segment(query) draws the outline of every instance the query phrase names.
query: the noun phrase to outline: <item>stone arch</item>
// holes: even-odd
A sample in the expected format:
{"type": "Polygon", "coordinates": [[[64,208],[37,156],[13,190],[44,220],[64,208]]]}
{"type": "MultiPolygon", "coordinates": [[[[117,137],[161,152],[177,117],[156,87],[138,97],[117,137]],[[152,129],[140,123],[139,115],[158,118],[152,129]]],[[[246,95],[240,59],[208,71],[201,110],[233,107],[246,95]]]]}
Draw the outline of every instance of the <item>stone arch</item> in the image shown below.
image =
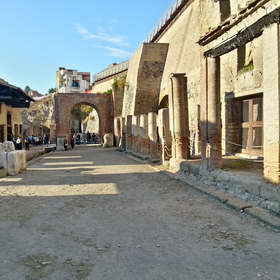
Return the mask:
{"type": "Polygon", "coordinates": [[[169,108],[169,102],[168,95],[165,95],[161,100],[158,107],[158,110],[166,108],[169,108]]]}
{"type": "Polygon", "coordinates": [[[67,138],[70,144],[71,136],[71,112],[73,108],[77,105],[81,104],[85,104],[90,106],[94,108],[97,112],[99,116],[99,120],[100,124],[99,127],[101,139],[103,138],[104,134],[113,132],[113,111],[112,94],[95,94],[73,93],[60,93],[55,95],[54,99],[55,101],[55,111],[56,133],[56,138],[67,138]]]}
{"type": "MultiPolygon", "coordinates": [[[[74,104],[71,109],[70,112],[71,114],[73,110],[76,106],[82,105],[86,105],[91,107],[97,112],[99,124],[99,133],[101,130],[102,122],[101,122],[99,109],[95,106],[96,105],[89,102],[79,102],[81,103],[74,104]]],[[[70,116],[70,120],[71,122],[71,118],[70,116]]],[[[71,124],[70,125],[71,127],[71,124]]]]}

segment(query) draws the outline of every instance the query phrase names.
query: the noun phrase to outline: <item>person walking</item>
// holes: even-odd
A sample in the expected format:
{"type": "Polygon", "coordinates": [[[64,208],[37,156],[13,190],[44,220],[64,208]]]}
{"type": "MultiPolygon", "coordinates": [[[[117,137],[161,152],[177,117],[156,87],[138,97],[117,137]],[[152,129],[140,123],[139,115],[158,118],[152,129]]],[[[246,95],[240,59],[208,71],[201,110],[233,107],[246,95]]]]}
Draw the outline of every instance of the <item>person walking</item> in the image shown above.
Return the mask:
{"type": "Polygon", "coordinates": [[[25,139],[25,146],[26,150],[29,150],[30,142],[29,143],[29,139],[27,136],[25,139]]]}

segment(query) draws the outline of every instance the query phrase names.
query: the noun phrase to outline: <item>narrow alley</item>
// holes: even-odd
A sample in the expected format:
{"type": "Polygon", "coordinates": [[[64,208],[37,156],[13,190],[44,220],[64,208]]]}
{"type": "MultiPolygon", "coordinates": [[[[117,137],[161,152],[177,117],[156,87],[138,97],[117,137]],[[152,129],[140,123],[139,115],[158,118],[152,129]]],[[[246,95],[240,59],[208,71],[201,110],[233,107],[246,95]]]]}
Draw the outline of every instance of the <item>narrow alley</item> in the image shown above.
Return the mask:
{"type": "Polygon", "coordinates": [[[57,280],[87,279],[92,280],[122,280],[193,279],[197,280],[258,279],[275,280],[280,279],[280,237],[278,233],[262,226],[251,218],[233,211],[197,192],[185,184],[175,180],[145,164],[139,163],[114,150],[91,146],[79,146],[73,151],[49,153],[32,163],[26,172],[14,177],[0,178],[0,280],[36,280],[40,279],[57,280]]]}

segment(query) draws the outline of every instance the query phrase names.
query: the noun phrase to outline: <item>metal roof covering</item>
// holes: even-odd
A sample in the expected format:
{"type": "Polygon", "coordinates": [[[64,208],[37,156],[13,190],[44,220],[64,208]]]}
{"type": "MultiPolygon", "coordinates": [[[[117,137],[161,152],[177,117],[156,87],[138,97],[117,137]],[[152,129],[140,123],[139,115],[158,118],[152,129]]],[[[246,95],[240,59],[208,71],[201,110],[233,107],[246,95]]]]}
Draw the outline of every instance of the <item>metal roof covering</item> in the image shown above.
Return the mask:
{"type": "Polygon", "coordinates": [[[128,70],[129,62],[130,61],[126,61],[121,63],[120,63],[107,68],[104,70],[100,72],[93,76],[93,82],[97,82],[98,81],[106,78],[111,76],[122,72],[128,70]]]}
{"type": "Polygon", "coordinates": [[[34,101],[31,97],[30,97],[21,89],[15,86],[9,84],[5,82],[0,82],[0,103],[4,103],[7,105],[17,108],[27,108],[31,105],[29,104],[34,101]]]}

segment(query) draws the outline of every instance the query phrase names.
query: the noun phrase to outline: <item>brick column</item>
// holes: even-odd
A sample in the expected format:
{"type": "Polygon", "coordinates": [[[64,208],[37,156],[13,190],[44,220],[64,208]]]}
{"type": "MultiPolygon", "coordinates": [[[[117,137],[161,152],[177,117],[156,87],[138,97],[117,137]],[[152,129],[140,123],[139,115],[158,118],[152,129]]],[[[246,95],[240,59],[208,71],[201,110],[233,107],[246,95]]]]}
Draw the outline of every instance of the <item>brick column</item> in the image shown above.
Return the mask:
{"type": "Polygon", "coordinates": [[[187,83],[187,77],[185,77],[185,74],[177,73],[171,75],[172,85],[172,91],[169,97],[169,107],[171,107],[170,116],[171,125],[172,141],[172,157],[176,159],[186,159],[190,158],[189,132],[188,111],[187,83]]]}
{"type": "Polygon", "coordinates": [[[126,151],[129,151],[129,153],[132,149],[132,117],[131,115],[127,115],[126,118],[126,122],[125,120],[126,126],[126,151]]]}
{"type": "Polygon", "coordinates": [[[280,25],[275,23],[264,30],[263,37],[263,82],[264,86],[263,103],[263,117],[264,163],[264,174],[265,178],[274,183],[280,184],[280,122],[279,120],[280,112],[280,49],[279,26],[280,25]]]}
{"type": "Polygon", "coordinates": [[[162,149],[161,154],[161,158],[162,164],[164,164],[169,160],[172,155],[171,148],[172,143],[170,130],[169,115],[169,109],[160,109],[158,113],[158,124],[160,141],[162,149]]]}
{"type": "Polygon", "coordinates": [[[148,116],[149,115],[144,114],[140,115],[140,151],[142,154],[147,155],[149,154],[149,145],[148,128],[148,116]]]}
{"type": "Polygon", "coordinates": [[[209,163],[208,168],[210,171],[217,168],[221,168],[222,164],[222,158],[221,135],[221,115],[220,92],[220,58],[208,58],[207,60],[208,68],[207,72],[208,76],[208,87],[207,85],[208,93],[208,120],[207,124],[208,132],[208,141],[210,145],[209,148],[209,163]]]}
{"type": "Polygon", "coordinates": [[[157,114],[153,112],[149,112],[148,115],[148,129],[149,145],[149,153],[152,160],[155,160],[159,158],[158,149],[158,143],[157,124],[157,114]]]}
{"type": "Polygon", "coordinates": [[[140,133],[140,117],[138,116],[133,116],[132,119],[132,150],[137,153],[138,152],[139,152],[140,133]]]}

